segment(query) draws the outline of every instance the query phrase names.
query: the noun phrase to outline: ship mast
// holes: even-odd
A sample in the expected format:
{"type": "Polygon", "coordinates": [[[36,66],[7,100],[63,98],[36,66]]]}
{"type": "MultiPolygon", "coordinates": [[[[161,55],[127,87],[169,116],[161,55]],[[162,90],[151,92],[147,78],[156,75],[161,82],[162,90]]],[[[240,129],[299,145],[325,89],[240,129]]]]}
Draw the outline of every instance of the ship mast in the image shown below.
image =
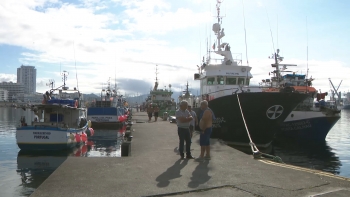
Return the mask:
{"type": "MultiPolygon", "coordinates": [[[[221,18],[223,17],[220,17],[220,6],[222,2],[221,0],[217,0],[216,9],[217,7],[217,18],[219,27],[218,31],[215,31],[215,35],[217,35],[218,44],[217,46],[219,51],[221,51],[220,42],[221,44],[221,38],[224,36],[223,29],[222,30],[220,33],[222,21],[221,18]]],[[[213,47],[215,51],[215,44],[214,42],[214,47],[213,47]]],[[[214,26],[213,29],[214,31],[214,26]]]]}
{"type": "Polygon", "coordinates": [[[157,67],[159,65],[156,65],[156,73],[155,71],[156,76],[156,80],[153,91],[157,91],[158,84],[158,80],[157,76],[158,72],[157,67]]]}

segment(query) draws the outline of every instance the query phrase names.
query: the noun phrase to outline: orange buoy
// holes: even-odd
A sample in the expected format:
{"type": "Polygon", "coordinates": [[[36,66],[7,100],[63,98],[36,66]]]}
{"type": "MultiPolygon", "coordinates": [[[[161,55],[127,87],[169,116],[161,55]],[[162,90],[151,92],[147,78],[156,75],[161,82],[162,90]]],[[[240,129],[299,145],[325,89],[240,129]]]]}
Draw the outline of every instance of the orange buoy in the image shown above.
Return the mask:
{"type": "Polygon", "coordinates": [[[87,142],[87,134],[83,132],[81,136],[81,138],[83,142],[87,142]]]}
{"type": "Polygon", "coordinates": [[[93,128],[89,128],[90,132],[90,136],[93,136],[94,135],[94,131],[93,128]]]}
{"type": "Polygon", "coordinates": [[[80,143],[81,141],[81,137],[77,132],[75,135],[75,139],[77,143],[80,143]]]}

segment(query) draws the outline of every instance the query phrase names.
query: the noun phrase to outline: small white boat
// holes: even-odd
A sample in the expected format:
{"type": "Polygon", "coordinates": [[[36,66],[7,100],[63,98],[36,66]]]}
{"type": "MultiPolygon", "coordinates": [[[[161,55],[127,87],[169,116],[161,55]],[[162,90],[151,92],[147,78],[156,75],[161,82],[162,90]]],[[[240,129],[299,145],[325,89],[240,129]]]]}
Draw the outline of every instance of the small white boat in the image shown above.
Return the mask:
{"type": "Polygon", "coordinates": [[[77,145],[87,141],[87,135],[90,134],[91,129],[89,123],[86,118],[86,109],[80,107],[80,92],[74,88],[74,90],[70,90],[64,85],[58,88],[50,90],[50,94],[48,90],[44,95],[43,103],[38,105],[33,105],[31,109],[35,115],[35,119],[31,121],[30,125],[27,125],[25,117],[21,117],[20,124],[16,129],[16,138],[18,147],[22,150],[56,150],[69,149],[77,145]],[[60,91],[55,96],[54,91],[60,91]],[[70,96],[74,96],[74,98],[70,98],[70,96]]]}

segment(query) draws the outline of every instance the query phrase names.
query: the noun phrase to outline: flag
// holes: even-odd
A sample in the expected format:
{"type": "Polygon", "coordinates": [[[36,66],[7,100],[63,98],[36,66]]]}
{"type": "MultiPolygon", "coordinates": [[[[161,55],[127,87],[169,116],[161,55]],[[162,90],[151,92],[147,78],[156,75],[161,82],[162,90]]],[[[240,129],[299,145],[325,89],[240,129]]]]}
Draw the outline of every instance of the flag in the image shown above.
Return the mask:
{"type": "Polygon", "coordinates": [[[215,42],[212,47],[215,51],[215,42]]]}

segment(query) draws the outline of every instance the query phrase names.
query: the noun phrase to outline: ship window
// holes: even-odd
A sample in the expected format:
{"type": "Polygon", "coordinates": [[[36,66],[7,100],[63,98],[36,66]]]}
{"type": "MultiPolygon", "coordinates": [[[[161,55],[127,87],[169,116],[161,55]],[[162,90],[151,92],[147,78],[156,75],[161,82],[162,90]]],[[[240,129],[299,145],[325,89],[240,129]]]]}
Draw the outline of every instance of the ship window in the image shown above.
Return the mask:
{"type": "Polygon", "coordinates": [[[249,85],[250,81],[250,78],[246,78],[246,85],[249,85]]]}
{"type": "Polygon", "coordinates": [[[63,120],[63,115],[61,114],[50,114],[50,122],[62,122],[63,120]]]}
{"type": "Polygon", "coordinates": [[[243,78],[238,78],[238,84],[244,84],[245,79],[243,78]]]}
{"type": "Polygon", "coordinates": [[[229,85],[236,85],[237,83],[237,79],[232,77],[227,77],[226,80],[226,84],[229,85]]]}
{"type": "Polygon", "coordinates": [[[214,77],[210,77],[208,78],[207,79],[207,84],[210,85],[214,84],[215,78],[214,77]]]}
{"type": "Polygon", "coordinates": [[[222,76],[218,76],[217,78],[218,84],[223,85],[224,85],[224,77],[222,76]]]}

